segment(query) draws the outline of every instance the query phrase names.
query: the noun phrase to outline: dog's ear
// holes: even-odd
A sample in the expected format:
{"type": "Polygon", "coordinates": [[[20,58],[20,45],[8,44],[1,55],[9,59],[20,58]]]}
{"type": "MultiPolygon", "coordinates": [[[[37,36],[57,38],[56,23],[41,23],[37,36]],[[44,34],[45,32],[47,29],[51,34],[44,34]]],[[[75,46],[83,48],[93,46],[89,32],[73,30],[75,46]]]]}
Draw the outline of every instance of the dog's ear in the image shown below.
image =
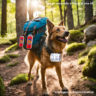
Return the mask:
{"type": "Polygon", "coordinates": [[[63,20],[57,25],[60,26],[64,26],[64,20],[63,20]]]}
{"type": "Polygon", "coordinates": [[[54,25],[51,21],[47,19],[47,20],[48,32],[51,32],[54,26],[54,25]]]}

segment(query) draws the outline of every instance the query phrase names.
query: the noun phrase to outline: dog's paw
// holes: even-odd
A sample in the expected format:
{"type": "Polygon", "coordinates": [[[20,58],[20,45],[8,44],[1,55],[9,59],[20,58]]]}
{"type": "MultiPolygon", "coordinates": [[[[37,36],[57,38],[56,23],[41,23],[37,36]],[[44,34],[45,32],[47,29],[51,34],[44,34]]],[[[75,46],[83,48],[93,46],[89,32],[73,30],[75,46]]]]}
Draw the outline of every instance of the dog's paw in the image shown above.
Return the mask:
{"type": "Polygon", "coordinates": [[[31,85],[32,85],[32,82],[30,81],[26,84],[31,85]]]}
{"type": "Polygon", "coordinates": [[[47,91],[43,93],[43,96],[49,96],[49,92],[47,91]]]}
{"type": "Polygon", "coordinates": [[[69,90],[65,87],[61,90],[63,91],[67,91],[69,90]]]}

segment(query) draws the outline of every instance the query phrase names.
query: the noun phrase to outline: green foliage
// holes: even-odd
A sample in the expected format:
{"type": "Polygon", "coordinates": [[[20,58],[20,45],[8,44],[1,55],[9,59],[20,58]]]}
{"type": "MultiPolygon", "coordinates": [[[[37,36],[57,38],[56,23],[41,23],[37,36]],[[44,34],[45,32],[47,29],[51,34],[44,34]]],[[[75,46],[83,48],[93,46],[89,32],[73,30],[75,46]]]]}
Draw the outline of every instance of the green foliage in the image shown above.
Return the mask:
{"type": "Polygon", "coordinates": [[[16,58],[20,56],[17,54],[7,54],[8,56],[12,58],[16,58]]]}
{"type": "Polygon", "coordinates": [[[16,40],[16,33],[8,33],[3,37],[0,36],[0,44],[6,44],[4,45],[8,44],[9,45],[13,43],[13,39],[15,42],[14,37],[16,40]]]}
{"type": "Polygon", "coordinates": [[[85,57],[82,57],[78,59],[78,63],[79,65],[85,63],[87,61],[88,57],[87,56],[83,56],[85,57]]]}
{"type": "Polygon", "coordinates": [[[17,43],[14,44],[5,49],[5,52],[14,51],[17,49],[18,49],[17,43]]]}
{"type": "Polygon", "coordinates": [[[0,75],[0,96],[5,96],[5,87],[3,83],[3,81],[0,75]]]}
{"type": "Polygon", "coordinates": [[[83,56],[89,55],[88,54],[90,50],[90,48],[80,53],[79,54],[79,58],[83,56]]]}
{"type": "Polygon", "coordinates": [[[14,62],[16,63],[12,63],[5,66],[8,67],[12,67],[17,66],[18,63],[19,65],[19,62],[14,62]]]}
{"type": "Polygon", "coordinates": [[[10,33],[16,32],[16,22],[15,15],[16,9],[15,11],[16,8],[14,7],[16,7],[14,3],[13,3],[9,0],[7,2],[7,32],[10,33]]]}
{"type": "MultiPolygon", "coordinates": [[[[20,74],[13,78],[10,83],[9,85],[11,86],[17,84],[24,83],[28,81],[28,74],[23,73],[25,74],[20,74]]],[[[33,79],[33,75],[32,74],[31,79],[33,79]]]]}
{"type": "Polygon", "coordinates": [[[67,46],[66,52],[67,51],[68,52],[72,52],[83,49],[87,46],[86,45],[82,43],[72,43],[68,45],[67,46]]]}
{"type": "Polygon", "coordinates": [[[8,55],[6,55],[0,58],[0,63],[5,63],[10,61],[10,59],[8,55]]]}

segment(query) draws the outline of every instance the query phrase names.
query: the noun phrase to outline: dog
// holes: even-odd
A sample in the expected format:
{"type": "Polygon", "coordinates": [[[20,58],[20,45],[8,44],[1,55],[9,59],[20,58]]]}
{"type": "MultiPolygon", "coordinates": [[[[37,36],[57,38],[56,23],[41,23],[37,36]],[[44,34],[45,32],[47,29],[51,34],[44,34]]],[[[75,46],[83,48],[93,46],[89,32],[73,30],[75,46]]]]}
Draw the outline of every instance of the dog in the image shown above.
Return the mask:
{"type": "MultiPolygon", "coordinates": [[[[62,62],[62,58],[63,52],[62,51],[65,47],[67,42],[66,37],[68,37],[69,33],[70,32],[66,31],[64,26],[63,25],[63,20],[60,22],[58,26],[56,26],[49,20],[47,20],[47,26],[48,32],[45,43],[46,45],[47,46],[43,46],[41,53],[40,59],[39,57],[38,57],[36,53],[35,53],[31,50],[28,51],[27,58],[29,66],[28,80],[28,84],[32,84],[31,79],[31,71],[34,64],[36,60],[39,61],[40,65],[41,63],[41,74],[42,84],[43,92],[43,96],[48,96],[49,94],[48,90],[47,90],[45,78],[45,73],[47,68],[51,68],[55,67],[57,75],[58,75],[60,85],[62,89],[63,90],[68,91],[66,87],[64,85],[62,81],[61,68],[61,62],[51,62],[50,59],[50,53],[60,53],[61,55],[61,60],[62,62]]],[[[38,65],[36,72],[37,77],[39,73],[38,71],[40,66],[38,65]]]]}

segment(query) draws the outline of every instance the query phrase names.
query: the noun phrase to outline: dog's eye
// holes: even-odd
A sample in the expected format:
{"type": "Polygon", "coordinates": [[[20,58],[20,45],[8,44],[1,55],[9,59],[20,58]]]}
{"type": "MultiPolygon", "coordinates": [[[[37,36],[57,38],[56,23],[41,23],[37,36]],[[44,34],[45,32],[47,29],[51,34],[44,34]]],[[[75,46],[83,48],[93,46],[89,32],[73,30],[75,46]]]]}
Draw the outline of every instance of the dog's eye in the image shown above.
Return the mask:
{"type": "Polygon", "coordinates": [[[60,31],[59,27],[56,31],[60,31]]]}

